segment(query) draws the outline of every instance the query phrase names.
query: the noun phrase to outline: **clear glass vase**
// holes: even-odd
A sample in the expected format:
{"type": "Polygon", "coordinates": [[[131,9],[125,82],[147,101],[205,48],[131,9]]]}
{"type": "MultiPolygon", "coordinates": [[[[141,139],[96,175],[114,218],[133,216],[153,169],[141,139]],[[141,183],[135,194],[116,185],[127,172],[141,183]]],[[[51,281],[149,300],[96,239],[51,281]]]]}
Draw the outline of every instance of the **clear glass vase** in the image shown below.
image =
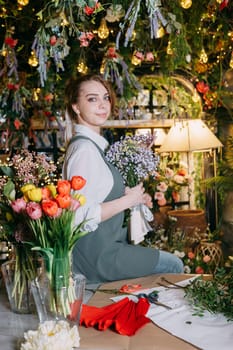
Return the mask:
{"type": "Polygon", "coordinates": [[[79,319],[83,300],[85,291],[86,278],[81,274],[76,274],[69,278],[69,284],[66,283],[66,277],[64,280],[62,275],[58,276],[59,281],[54,284],[54,278],[50,278],[46,275],[41,276],[33,281],[31,285],[32,292],[34,299],[39,320],[40,323],[50,320],[57,320],[64,319],[69,320],[77,325],[79,324],[79,319]]]}
{"type": "Polygon", "coordinates": [[[18,256],[14,257],[16,258],[6,262],[1,265],[1,269],[4,282],[6,288],[7,294],[11,309],[14,313],[27,314],[32,313],[36,311],[34,300],[31,291],[31,283],[38,275],[42,274],[43,268],[43,258],[34,258],[27,256],[27,260],[21,260],[18,256]]]}

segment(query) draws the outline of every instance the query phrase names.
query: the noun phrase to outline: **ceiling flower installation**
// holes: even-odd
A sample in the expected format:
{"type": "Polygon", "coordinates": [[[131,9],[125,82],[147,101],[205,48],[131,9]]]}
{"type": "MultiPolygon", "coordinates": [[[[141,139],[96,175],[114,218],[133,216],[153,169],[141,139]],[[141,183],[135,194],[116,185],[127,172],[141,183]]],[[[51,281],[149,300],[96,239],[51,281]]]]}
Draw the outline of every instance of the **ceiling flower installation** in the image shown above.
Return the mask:
{"type": "Polygon", "coordinates": [[[9,0],[1,0],[0,21],[0,125],[6,132],[1,142],[9,144],[14,140],[18,143],[19,135],[24,129],[27,134],[30,129],[30,119],[38,110],[46,119],[46,111],[56,118],[56,111],[63,108],[64,83],[72,75],[79,75],[89,72],[101,73],[113,83],[119,99],[120,118],[127,117],[127,106],[131,99],[141,88],[138,77],[147,74],[161,73],[166,76],[178,72],[187,77],[196,88],[203,101],[204,110],[217,117],[228,114],[232,116],[231,104],[225,102],[232,99],[232,81],[228,82],[228,86],[223,78],[225,74],[233,69],[232,50],[233,37],[232,2],[224,0],[205,0],[201,1],[181,0],[168,1],[162,0],[114,0],[111,4],[105,0],[54,0],[37,2],[20,0],[13,2],[9,0]],[[48,93],[54,96],[49,109],[44,98],[48,93]],[[202,92],[202,85],[210,87],[208,92],[202,92]]]}

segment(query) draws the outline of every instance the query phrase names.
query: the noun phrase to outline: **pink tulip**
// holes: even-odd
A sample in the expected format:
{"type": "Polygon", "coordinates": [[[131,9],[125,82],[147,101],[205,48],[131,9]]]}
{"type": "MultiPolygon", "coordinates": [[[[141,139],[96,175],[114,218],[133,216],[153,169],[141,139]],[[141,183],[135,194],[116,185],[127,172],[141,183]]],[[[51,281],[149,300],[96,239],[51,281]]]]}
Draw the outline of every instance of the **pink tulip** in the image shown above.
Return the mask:
{"type": "Polygon", "coordinates": [[[11,206],[14,211],[14,212],[19,213],[22,211],[24,211],[26,208],[26,203],[24,199],[23,198],[19,198],[11,202],[11,206]]]}
{"type": "Polygon", "coordinates": [[[35,202],[29,202],[26,207],[26,211],[29,217],[34,220],[40,219],[42,216],[42,210],[40,204],[35,202]]]}
{"type": "Polygon", "coordinates": [[[80,201],[75,199],[76,198],[71,198],[71,203],[70,210],[75,211],[76,210],[81,206],[80,201]]]}
{"type": "Polygon", "coordinates": [[[56,213],[57,214],[53,215],[53,218],[57,218],[57,217],[61,216],[63,210],[61,209],[63,208],[58,208],[56,213]]]}

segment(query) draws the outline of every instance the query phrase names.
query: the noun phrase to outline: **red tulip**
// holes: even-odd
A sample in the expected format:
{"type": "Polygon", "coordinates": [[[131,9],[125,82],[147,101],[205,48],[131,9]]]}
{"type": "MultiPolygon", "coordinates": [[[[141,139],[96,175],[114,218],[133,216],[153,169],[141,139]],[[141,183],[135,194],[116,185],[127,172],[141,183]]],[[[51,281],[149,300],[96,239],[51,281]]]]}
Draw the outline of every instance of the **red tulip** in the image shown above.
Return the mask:
{"type": "Polygon", "coordinates": [[[81,176],[73,176],[71,180],[71,188],[74,190],[78,190],[82,189],[85,185],[86,184],[86,180],[81,176]]]}
{"type": "Polygon", "coordinates": [[[59,207],[63,209],[66,209],[70,207],[71,203],[71,197],[67,194],[60,194],[55,197],[55,198],[57,202],[59,207]]]}
{"type": "Polygon", "coordinates": [[[53,200],[47,199],[49,200],[43,200],[41,206],[42,204],[42,209],[43,211],[47,216],[54,217],[57,215],[58,207],[57,201],[53,200]]]}
{"type": "Polygon", "coordinates": [[[61,195],[68,195],[70,193],[71,185],[69,181],[67,180],[58,180],[57,187],[57,192],[61,195]]]}

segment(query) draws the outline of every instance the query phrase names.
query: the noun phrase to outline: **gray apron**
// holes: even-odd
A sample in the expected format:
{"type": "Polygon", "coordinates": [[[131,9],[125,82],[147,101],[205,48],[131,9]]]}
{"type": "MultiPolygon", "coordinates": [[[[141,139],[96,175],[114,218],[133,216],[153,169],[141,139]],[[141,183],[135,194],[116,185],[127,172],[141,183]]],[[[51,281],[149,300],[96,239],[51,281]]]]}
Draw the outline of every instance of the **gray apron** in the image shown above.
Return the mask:
{"type": "MultiPolygon", "coordinates": [[[[123,227],[124,219],[124,211],[103,222],[101,222],[96,230],[89,233],[77,241],[73,251],[73,269],[74,273],[81,273],[85,275],[89,283],[95,283],[134,278],[152,274],[158,260],[159,255],[159,251],[153,248],[139,246],[129,244],[127,228],[123,227]]],[[[73,142],[79,138],[86,139],[95,144],[107,166],[111,171],[113,178],[113,186],[110,192],[103,202],[114,200],[123,196],[125,188],[122,177],[118,170],[110,163],[106,159],[104,153],[97,144],[87,137],[81,136],[76,136],[70,141],[73,142]]]]}

